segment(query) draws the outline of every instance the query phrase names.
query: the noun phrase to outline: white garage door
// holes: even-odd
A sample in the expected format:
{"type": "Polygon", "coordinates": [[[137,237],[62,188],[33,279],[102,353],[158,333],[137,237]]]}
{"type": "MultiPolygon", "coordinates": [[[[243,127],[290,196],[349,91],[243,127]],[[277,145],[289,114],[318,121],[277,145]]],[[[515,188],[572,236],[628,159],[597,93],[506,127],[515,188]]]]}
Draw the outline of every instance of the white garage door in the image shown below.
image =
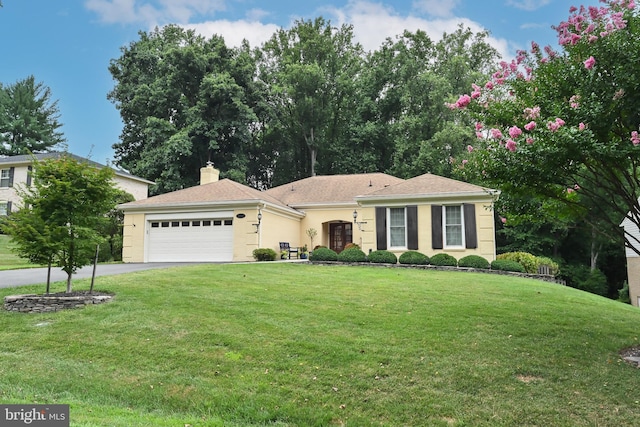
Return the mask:
{"type": "Polygon", "coordinates": [[[196,262],[233,261],[233,222],[232,217],[222,218],[196,219],[192,218],[180,219],[151,219],[148,223],[147,262],[196,262]]]}

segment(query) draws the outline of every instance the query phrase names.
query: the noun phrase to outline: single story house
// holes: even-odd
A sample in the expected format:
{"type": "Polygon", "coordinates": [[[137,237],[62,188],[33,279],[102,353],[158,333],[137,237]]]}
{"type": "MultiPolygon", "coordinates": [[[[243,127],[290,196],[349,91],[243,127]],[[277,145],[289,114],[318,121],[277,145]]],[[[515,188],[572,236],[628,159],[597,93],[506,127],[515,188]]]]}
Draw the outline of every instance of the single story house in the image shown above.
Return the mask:
{"type": "Polygon", "coordinates": [[[279,252],[281,242],[287,242],[293,247],[324,245],[340,253],[349,242],[357,243],[366,252],[384,248],[399,255],[408,250],[417,250],[429,256],[443,251],[459,258],[471,254],[479,255],[491,261],[496,258],[493,204],[497,192],[474,185],[430,174],[406,180],[382,173],[370,173],[347,175],[313,176],[264,191],[260,191],[227,179],[219,180],[219,171],[211,165],[201,168],[201,185],[120,205],[124,215],[123,261],[128,262],[157,262],[252,261],[255,248],[271,248],[279,252]],[[316,229],[317,235],[312,242],[307,233],[308,229],[316,229]]]}
{"type": "MultiPolygon", "coordinates": [[[[84,162],[97,168],[102,168],[107,166],[101,164],[69,153],[53,152],[28,155],[21,155],[0,157],[0,216],[4,216],[8,214],[20,204],[21,199],[16,190],[18,188],[23,188],[30,187],[32,179],[31,174],[33,167],[33,160],[39,161],[54,158],[58,158],[63,155],[69,156],[79,161],[84,162]]],[[[114,169],[115,174],[114,179],[114,185],[119,188],[133,195],[136,201],[148,197],[148,186],[154,182],[130,174],[123,171],[114,169]]]]}

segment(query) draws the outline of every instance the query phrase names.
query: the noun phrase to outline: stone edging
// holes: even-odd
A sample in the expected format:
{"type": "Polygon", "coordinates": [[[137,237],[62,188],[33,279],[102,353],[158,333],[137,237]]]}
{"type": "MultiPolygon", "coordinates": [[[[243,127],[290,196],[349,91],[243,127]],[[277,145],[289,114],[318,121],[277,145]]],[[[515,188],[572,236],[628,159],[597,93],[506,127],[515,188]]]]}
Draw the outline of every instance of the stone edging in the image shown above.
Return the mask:
{"type": "Polygon", "coordinates": [[[82,308],[88,305],[105,303],[109,302],[113,299],[113,295],[101,293],[72,294],[68,295],[60,294],[44,294],[38,295],[34,294],[5,296],[4,301],[4,309],[11,312],[32,313],[38,313],[55,312],[60,310],[82,308]]]}
{"type": "Polygon", "coordinates": [[[484,269],[480,269],[464,267],[439,266],[429,265],[399,264],[360,262],[354,262],[350,263],[337,261],[309,261],[310,264],[324,265],[364,266],[392,268],[405,268],[442,271],[450,271],[469,272],[491,274],[506,275],[516,277],[528,278],[565,285],[565,283],[557,279],[552,275],[545,275],[525,273],[513,272],[498,270],[484,269]]]}

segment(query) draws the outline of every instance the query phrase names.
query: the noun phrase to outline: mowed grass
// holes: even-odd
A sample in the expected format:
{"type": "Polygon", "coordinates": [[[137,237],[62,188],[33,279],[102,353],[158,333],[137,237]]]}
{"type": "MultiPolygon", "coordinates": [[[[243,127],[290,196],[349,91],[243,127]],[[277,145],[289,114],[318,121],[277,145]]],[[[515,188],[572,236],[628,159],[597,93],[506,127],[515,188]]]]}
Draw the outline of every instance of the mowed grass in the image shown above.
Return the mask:
{"type": "MultiPolygon", "coordinates": [[[[640,426],[640,371],[619,359],[618,350],[639,343],[640,309],[558,285],[497,275],[368,267],[316,266],[292,262],[193,266],[98,278],[96,288],[116,293],[114,302],[82,309],[41,315],[0,312],[0,401],[4,403],[70,403],[72,426],[603,426],[640,426]]],[[[1,295],[43,291],[40,286],[0,290],[1,295]]],[[[88,289],[88,281],[76,281],[75,289],[88,289]]]]}
{"type": "Polygon", "coordinates": [[[20,268],[39,267],[36,265],[32,264],[26,259],[18,257],[11,249],[12,245],[9,236],[0,234],[0,270],[3,270],[20,268]]]}

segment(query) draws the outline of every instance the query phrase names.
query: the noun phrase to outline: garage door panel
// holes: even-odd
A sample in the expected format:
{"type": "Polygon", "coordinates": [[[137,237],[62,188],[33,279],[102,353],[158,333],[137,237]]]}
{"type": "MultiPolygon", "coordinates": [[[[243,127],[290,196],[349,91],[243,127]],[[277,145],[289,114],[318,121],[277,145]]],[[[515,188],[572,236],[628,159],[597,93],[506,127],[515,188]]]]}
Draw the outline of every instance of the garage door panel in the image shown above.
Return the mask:
{"type": "Polygon", "coordinates": [[[231,219],[201,220],[183,220],[177,219],[166,221],[150,221],[148,231],[148,237],[147,258],[149,262],[191,262],[232,261],[233,255],[233,228],[231,219]]]}

